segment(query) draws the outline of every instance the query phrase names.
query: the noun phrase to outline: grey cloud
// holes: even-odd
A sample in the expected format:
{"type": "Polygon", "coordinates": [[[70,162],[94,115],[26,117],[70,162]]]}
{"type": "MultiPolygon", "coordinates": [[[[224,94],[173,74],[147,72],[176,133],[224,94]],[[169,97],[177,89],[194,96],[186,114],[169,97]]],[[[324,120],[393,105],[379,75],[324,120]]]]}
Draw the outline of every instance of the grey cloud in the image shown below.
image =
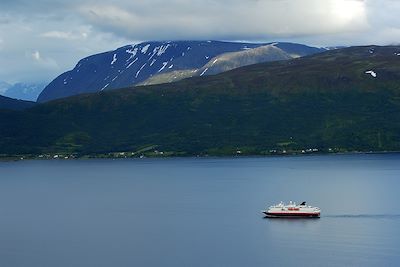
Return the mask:
{"type": "MultiPolygon", "coordinates": [[[[338,0],[308,0],[299,1],[281,0],[239,1],[207,0],[195,2],[176,0],[169,1],[167,5],[158,0],[153,0],[125,6],[103,4],[99,3],[88,6],[83,5],[80,9],[83,18],[101,30],[112,31],[129,38],[152,39],[164,39],[168,35],[174,38],[195,39],[211,38],[228,39],[261,39],[274,36],[281,37],[349,31],[365,28],[367,25],[363,3],[359,1],[349,0],[339,0],[340,2],[357,3],[357,5],[349,5],[352,9],[359,8],[355,12],[357,17],[344,17],[345,21],[336,19],[341,10],[335,10],[338,0]]],[[[344,10],[347,4],[342,4],[344,10]]]]}
{"type": "Polygon", "coordinates": [[[331,45],[390,44],[400,41],[400,27],[398,17],[400,13],[400,2],[396,0],[249,0],[148,0],[144,1],[120,0],[111,1],[101,0],[1,0],[0,5],[0,75],[0,80],[15,81],[50,80],[62,72],[73,67],[79,59],[91,54],[117,48],[119,46],[144,40],[199,39],[211,39],[255,41],[288,41],[327,46],[331,45]],[[42,61],[36,61],[30,56],[38,50],[42,61]]]}

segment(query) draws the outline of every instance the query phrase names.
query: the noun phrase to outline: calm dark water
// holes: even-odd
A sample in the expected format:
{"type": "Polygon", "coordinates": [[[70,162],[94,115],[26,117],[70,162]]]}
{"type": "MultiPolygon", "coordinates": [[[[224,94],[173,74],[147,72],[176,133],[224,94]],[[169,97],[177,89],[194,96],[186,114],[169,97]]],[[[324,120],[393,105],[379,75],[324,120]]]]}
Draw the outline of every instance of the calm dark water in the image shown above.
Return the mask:
{"type": "Polygon", "coordinates": [[[400,266],[400,154],[387,155],[357,155],[267,158],[191,159],[100,160],[74,161],[28,161],[0,163],[0,266],[10,267],[23,266],[193,266],[400,266]],[[302,220],[264,219],[259,210],[282,200],[306,201],[323,209],[321,219],[302,220]]]}

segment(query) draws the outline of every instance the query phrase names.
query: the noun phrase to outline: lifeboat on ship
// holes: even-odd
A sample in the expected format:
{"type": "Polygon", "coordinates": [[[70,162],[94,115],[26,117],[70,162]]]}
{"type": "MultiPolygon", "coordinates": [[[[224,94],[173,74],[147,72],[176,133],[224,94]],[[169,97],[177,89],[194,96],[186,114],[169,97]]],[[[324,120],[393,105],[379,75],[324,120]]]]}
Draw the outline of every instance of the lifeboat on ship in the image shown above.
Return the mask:
{"type": "Polygon", "coordinates": [[[268,218],[319,218],[321,212],[320,208],[306,205],[306,202],[302,202],[299,206],[294,202],[290,201],[287,205],[285,203],[281,202],[279,204],[271,206],[266,210],[262,211],[268,218]]]}

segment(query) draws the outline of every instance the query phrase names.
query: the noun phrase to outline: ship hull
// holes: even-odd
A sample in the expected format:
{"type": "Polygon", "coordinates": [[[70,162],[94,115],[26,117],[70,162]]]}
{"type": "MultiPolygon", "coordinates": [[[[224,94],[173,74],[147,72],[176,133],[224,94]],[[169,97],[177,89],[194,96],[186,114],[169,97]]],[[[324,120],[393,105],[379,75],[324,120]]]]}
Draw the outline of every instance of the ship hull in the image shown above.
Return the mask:
{"type": "Polygon", "coordinates": [[[320,213],[298,213],[292,212],[294,213],[288,212],[283,212],[279,213],[269,212],[264,211],[263,213],[269,218],[320,218],[320,213]]]}

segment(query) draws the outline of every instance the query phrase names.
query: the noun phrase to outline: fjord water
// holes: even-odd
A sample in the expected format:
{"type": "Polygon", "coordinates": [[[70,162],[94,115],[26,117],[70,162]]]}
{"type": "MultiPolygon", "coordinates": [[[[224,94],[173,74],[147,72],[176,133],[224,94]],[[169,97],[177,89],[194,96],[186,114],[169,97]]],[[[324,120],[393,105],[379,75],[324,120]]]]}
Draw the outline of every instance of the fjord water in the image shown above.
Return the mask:
{"type": "Polygon", "coordinates": [[[234,158],[110,160],[28,161],[0,162],[0,266],[255,266],[398,266],[400,262],[400,154],[374,155],[351,155],[251,158],[234,158]],[[306,201],[322,208],[322,217],[318,219],[264,219],[260,210],[281,200],[306,201]]]}

